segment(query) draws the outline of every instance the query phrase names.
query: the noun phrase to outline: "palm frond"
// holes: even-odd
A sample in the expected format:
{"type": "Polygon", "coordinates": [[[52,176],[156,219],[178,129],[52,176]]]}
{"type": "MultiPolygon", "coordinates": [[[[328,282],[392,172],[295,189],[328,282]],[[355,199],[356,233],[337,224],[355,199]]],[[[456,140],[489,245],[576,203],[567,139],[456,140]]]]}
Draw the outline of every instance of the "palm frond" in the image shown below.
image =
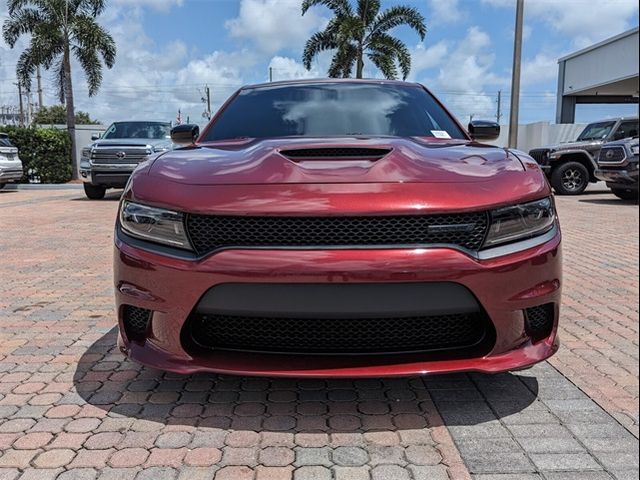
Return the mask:
{"type": "Polygon", "coordinates": [[[392,56],[388,55],[384,53],[373,50],[367,53],[367,56],[372,63],[382,72],[386,79],[390,79],[392,80],[397,78],[397,71],[395,63],[392,56]]]}
{"type": "Polygon", "coordinates": [[[87,47],[83,48],[83,47],[74,46],[73,52],[84,72],[87,79],[87,83],[89,88],[89,97],[94,96],[98,91],[102,81],[102,65],[95,49],[87,47]]]}
{"type": "Polygon", "coordinates": [[[307,70],[310,70],[312,62],[316,55],[323,51],[333,49],[338,47],[335,36],[335,35],[330,32],[325,31],[321,32],[317,32],[310,37],[307,41],[303,53],[303,64],[307,70]]]}
{"type": "Polygon", "coordinates": [[[82,15],[77,15],[71,27],[71,32],[74,46],[78,48],[87,50],[89,49],[100,53],[107,67],[111,69],[115,62],[116,52],[116,47],[115,42],[109,33],[96,22],[93,17],[82,15]]]}
{"type": "Polygon", "coordinates": [[[3,23],[3,37],[6,42],[12,49],[21,35],[33,33],[37,26],[47,21],[39,11],[32,8],[19,8],[14,10],[8,19],[3,23]]]}
{"type": "Polygon", "coordinates": [[[380,0],[358,0],[357,7],[357,16],[361,18],[365,25],[370,25],[375,19],[379,12],[381,4],[380,5],[380,0]]]}
{"type": "Polygon", "coordinates": [[[373,35],[377,33],[384,33],[391,29],[401,25],[407,25],[417,32],[423,40],[427,30],[424,18],[416,8],[401,5],[389,8],[380,14],[375,20],[371,26],[370,34],[373,35]]]}
{"type": "Polygon", "coordinates": [[[370,39],[369,47],[374,53],[388,57],[393,64],[397,60],[399,66],[402,73],[402,78],[406,79],[410,73],[411,67],[411,56],[408,48],[402,41],[385,33],[379,33],[370,39]]]}
{"type": "Polygon", "coordinates": [[[303,0],[301,8],[302,8],[302,15],[304,15],[312,6],[316,6],[320,5],[328,8],[333,11],[336,16],[351,16],[353,13],[351,5],[349,0],[303,0]]]}

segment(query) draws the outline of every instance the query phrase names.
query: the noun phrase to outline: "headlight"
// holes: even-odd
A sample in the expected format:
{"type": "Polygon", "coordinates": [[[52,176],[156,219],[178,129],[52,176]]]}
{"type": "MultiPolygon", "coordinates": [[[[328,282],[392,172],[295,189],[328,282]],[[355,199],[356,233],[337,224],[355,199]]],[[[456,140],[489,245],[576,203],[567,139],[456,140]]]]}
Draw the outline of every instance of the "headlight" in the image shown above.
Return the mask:
{"type": "Polygon", "coordinates": [[[85,158],[89,158],[91,157],[92,149],[88,147],[86,147],[82,149],[81,153],[81,157],[85,158]]]}
{"type": "Polygon", "coordinates": [[[640,147],[639,145],[635,145],[630,147],[631,152],[635,155],[639,155],[640,151],[640,147]]]}
{"type": "Polygon", "coordinates": [[[128,234],[134,237],[142,239],[172,246],[192,250],[188,240],[184,229],[183,214],[178,212],[143,205],[124,200],[121,207],[119,218],[122,229],[128,234]]]}
{"type": "Polygon", "coordinates": [[[503,208],[495,210],[490,213],[491,221],[487,238],[484,244],[485,247],[512,242],[518,240],[533,237],[545,233],[553,228],[555,221],[555,214],[553,202],[551,198],[546,198],[538,201],[503,208]]]}
{"type": "Polygon", "coordinates": [[[164,146],[156,146],[152,148],[152,152],[154,153],[158,153],[167,151],[168,149],[168,147],[164,146]]]}

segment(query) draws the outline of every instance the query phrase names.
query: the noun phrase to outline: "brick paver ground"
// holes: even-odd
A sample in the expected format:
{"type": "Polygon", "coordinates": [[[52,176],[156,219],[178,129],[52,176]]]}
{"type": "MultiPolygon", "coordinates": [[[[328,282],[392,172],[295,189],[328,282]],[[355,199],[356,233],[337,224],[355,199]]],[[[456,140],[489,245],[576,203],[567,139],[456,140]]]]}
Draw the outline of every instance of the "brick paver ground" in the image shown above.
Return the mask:
{"type": "Polygon", "coordinates": [[[551,361],[519,374],[442,376],[423,379],[297,381],[202,375],[180,376],[143,368],[122,358],[114,348],[115,334],[111,277],[112,225],[117,205],[117,193],[100,202],[87,201],[78,190],[0,192],[0,479],[230,479],[234,480],[301,479],[481,479],[617,479],[638,478],[638,208],[604,193],[558,199],[565,237],[565,304],[562,321],[563,350],[551,361]]]}

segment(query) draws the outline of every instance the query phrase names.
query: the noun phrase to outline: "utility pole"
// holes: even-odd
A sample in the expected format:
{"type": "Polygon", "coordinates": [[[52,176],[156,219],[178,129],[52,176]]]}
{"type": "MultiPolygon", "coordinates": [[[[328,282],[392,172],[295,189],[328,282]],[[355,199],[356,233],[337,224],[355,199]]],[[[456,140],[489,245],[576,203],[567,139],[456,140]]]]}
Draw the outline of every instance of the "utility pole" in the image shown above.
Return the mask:
{"type": "Polygon", "coordinates": [[[510,117],[509,120],[509,139],[508,146],[511,148],[517,148],[518,127],[519,102],[520,88],[521,57],[522,43],[523,15],[524,13],[524,0],[517,0],[516,9],[516,16],[513,61],[511,91],[510,117]]]}
{"type": "Polygon", "coordinates": [[[502,115],[501,110],[501,90],[499,90],[497,94],[497,102],[496,121],[499,125],[501,120],[502,115]]]}
{"type": "Polygon", "coordinates": [[[19,124],[20,126],[24,126],[24,109],[23,102],[22,87],[20,82],[17,82],[16,84],[18,88],[19,102],[19,124]]]}
{"type": "Polygon", "coordinates": [[[204,91],[204,97],[201,97],[201,101],[206,105],[205,111],[203,112],[202,116],[208,120],[210,120],[211,116],[211,106],[210,93],[210,89],[207,84],[206,86],[205,84],[204,91]]]}
{"type": "Polygon", "coordinates": [[[37,78],[37,82],[38,104],[38,110],[40,110],[43,106],[43,93],[41,79],[41,73],[40,66],[37,66],[36,74],[37,78]]]}
{"type": "Polygon", "coordinates": [[[272,67],[269,67],[269,82],[272,82],[273,80],[273,71],[272,67]]]}

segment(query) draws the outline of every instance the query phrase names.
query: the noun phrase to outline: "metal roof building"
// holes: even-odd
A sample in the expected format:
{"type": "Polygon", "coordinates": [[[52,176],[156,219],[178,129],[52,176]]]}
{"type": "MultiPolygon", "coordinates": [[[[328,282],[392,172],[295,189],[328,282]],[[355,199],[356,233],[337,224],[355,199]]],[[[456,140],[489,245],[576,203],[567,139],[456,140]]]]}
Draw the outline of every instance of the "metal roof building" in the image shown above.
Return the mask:
{"type": "Polygon", "coordinates": [[[556,123],[574,123],[576,104],[591,104],[638,103],[639,85],[639,27],[632,29],[559,59],[558,91],[557,96],[556,123]]]}

